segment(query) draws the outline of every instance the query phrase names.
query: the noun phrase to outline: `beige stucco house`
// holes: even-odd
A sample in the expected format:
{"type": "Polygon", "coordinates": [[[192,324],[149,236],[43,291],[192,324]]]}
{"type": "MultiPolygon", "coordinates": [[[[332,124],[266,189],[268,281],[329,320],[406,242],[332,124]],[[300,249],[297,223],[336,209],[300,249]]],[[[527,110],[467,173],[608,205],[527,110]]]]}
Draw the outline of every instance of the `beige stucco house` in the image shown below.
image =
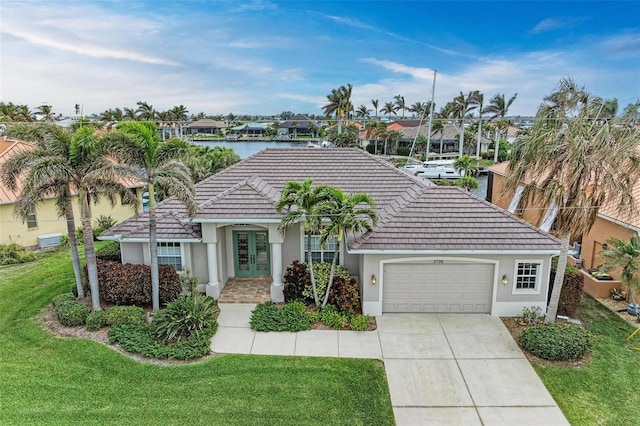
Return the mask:
{"type": "MultiPolygon", "coordinates": [[[[13,215],[15,204],[19,197],[20,189],[14,192],[0,185],[0,244],[16,243],[28,247],[40,245],[41,241],[56,240],[55,236],[67,234],[67,226],[64,218],[59,218],[54,198],[44,199],[33,213],[25,222],[13,215]],[[53,240],[50,236],[54,236],[53,240]]],[[[113,208],[108,200],[102,198],[98,200],[97,204],[92,204],[92,214],[95,219],[101,215],[110,216],[118,222],[128,218],[134,214],[133,207],[122,204],[120,199],[113,208]]],[[[34,149],[34,145],[25,141],[9,138],[1,138],[0,143],[0,168],[8,158],[19,152],[34,149]]],[[[80,214],[77,201],[73,201],[76,226],[80,226],[80,214]]],[[[130,189],[137,192],[140,198],[141,188],[134,186],[130,189]]]]}
{"type": "MultiPolygon", "coordinates": [[[[559,254],[559,241],[499,208],[458,188],[436,186],[359,149],[294,149],[266,149],[199,183],[196,187],[199,214],[192,220],[188,219],[181,205],[171,198],[158,205],[159,261],[181,268],[188,267],[201,281],[201,290],[217,299],[230,277],[268,275],[272,277],[271,294],[274,301],[283,301],[282,271],[295,260],[304,259],[305,236],[299,224],[282,233],[279,228],[281,216],[274,207],[286,182],[312,179],[314,183],[336,186],[349,193],[366,192],[374,198],[380,219],[373,231],[363,235],[350,235],[342,246],[329,245],[324,249],[313,239],[315,260],[330,260],[334,250],[339,250],[340,263],[359,279],[364,314],[378,315],[384,312],[450,312],[487,313],[495,316],[520,314],[524,307],[539,306],[545,308],[551,256],[559,254]]],[[[144,215],[127,220],[102,234],[101,238],[120,241],[123,262],[149,264],[148,218],[144,215]]]]}

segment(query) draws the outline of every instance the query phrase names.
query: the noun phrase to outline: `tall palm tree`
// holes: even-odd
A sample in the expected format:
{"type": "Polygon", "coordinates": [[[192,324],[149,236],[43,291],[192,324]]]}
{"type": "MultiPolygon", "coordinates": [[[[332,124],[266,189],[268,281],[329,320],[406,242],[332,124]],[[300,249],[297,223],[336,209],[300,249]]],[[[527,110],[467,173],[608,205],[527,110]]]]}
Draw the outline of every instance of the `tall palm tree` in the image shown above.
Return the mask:
{"type": "Polygon", "coordinates": [[[85,126],[72,133],[58,126],[47,126],[38,131],[42,137],[36,140],[36,148],[32,151],[26,151],[14,156],[6,162],[2,172],[2,180],[10,188],[16,189],[18,176],[23,176],[23,180],[20,199],[17,205],[17,212],[20,217],[24,217],[46,197],[56,196],[56,203],[59,215],[66,218],[73,263],[79,297],[84,297],[84,290],[82,286],[74,217],[72,205],[72,194],[77,193],[82,226],[85,255],[93,310],[100,310],[99,292],[90,203],[104,194],[114,206],[118,194],[135,208],[135,198],[122,183],[116,164],[105,157],[100,141],[95,134],[95,129],[85,126]]]}
{"type": "Polygon", "coordinates": [[[462,172],[463,176],[473,177],[477,176],[478,172],[478,168],[476,160],[472,159],[470,156],[465,154],[454,161],[454,169],[459,172],[462,172]]]}
{"type": "Polygon", "coordinates": [[[355,234],[371,231],[377,222],[378,217],[373,198],[366,193],[348,194],[337,188],[329,188],[328,193],[328,199],[318,205],[318,213],[325,221],[320,240],[320,245],[324,247],[331,240],[335,239],[336,243],[330,271],[329,280],[321,306],[326,306],[332,286],[341,245],[346,233],[351,232],[355,234]]]}
{"type": "Polygon", "coordinates": [[[395,104],[392,102],[386,102],[381,109],[380,112],[387,115],[387,121],[389,121],[390,117],[391,113],[392,114],[396,115],[396,111],[397,111],[395,104]]]}
{"type": "Polygon", "coordinates": [[[477,131],[476,150],[476,157],[480,159],[480,151],[482,136],[482,123],[483,113],[485,112],[484,105],[484,96],[481,92],[476,90],[477,91],[470,92],[471,102],[477,106],[477,110],[479,115],[477,131]]]}
{"type": "Polygon", "coordinates": [[[141,121],[151,120],[155,119],[156,115],[156,111],[154,109],[152,105],[150,105],[145,101],[138,101],[137,104],[138,105],[137,114],[136,118],[141,121]]]}
{"type": "Polygon", "coordinates": [[[327,199],[328,191],[328,187],[323,185],[312,187],[313,182],[310,178],[301,183],[294,181],[287,182],[283,188],[280,198],[275,207],[279,213],[286,211],[281,220],[280,229],[283,232],[294,224],[304,220],[304,231],[307,238],[307,245],[306,249],[308,269],[309,269],[314,299],[316,306],[320,306],[320,300],[317,291],[315,276],[313,269],[312,248],[312,236],[319,231],[321,224],[321,218],[318,214],[318,206],[327,199]]]}
{"type": "Polygon", "coordinates": [[[413,112],[415,117],[418,117],[425,118],[429,116],[430,108],[430,101],[428,102],[416,102],[409,107],[408,110],[409,112],[413,112]]]}
{"type": "Polygon", "coordinates": [[[399,110],[401,109],[402,111],[402,119],[404,119],[405,115],[406,104],[405,101],[404,97],[402,95],[398,94],[399,95],[394,96],[394,103],[395,107],[399,110]]]}
{"type": "Polygon", "coordinates": [[[377,120],[378,115],[379,101],[378,99],[371,99],[372,106],[374,107],[375,113],[375,117],[377,120]]]}
{"type": "Polygon", "coordinates": [[[154,121],[135,122],[127,121],[118,124],[117,131],[106,136],[109,150],[121,163],[129,165],[127,169],[129,174],[135,174],[137,179],[147,184],[149,196],[149,238],[151,269],[152,293],[152,307],[154,312],[159,311],[159,280],[157,246],[156,187],[161,187],[164,193],[178,200],[185,207],[189,217],[194,217],[197,212],[193,184],[189,169],[179,159],[186,158],[189,152],[189,144],[179,139],[171,139],[163,143],[154,121]]]}
{"type": "Polygon", "coordinates": [[[471,111],[477,108],[476,97],[475,92],[470,92],[466,95],[461,91],[459,95],[453,99],[450,113],[450,117],[454,119],[454,124],[459,122],[459,155],[462,156],[464,147],[464,120],[470,116],[471,111]]]}
{"type": "MultiPolygon", "coordinates": [[[[621,269],[621,283],[628,287],[632,302],[637,309],[637,306],[633,291],[640,292],[640,243],[637,235],[633,235],[628,242],[615,238],[607,239],[607,247],[602,249],[601,254],[604,260],[604,264],[600,266],[600,269],[605,272],[621,269]]],[[[636,317],[640,323],[640,314],[636,308],[636,317]]]]}
{"type": "Polygon", "coordinates": [[[640,122],[640,100],[638,100],[634,103],[630,103],[624,108],[623,117],[624,119],[634,126],[640,122]]]}
{"type": "Polygon", "coordinates": [[[519,138],[512,149],[512,155],[508,170],[507,188],[514,190],[519,185],[525,184],[522,199],[524,206],[533,201],[534,187],[539,187],[539,201],[547,208],[557,207],[555,230],[561,241],[561,250],[555,279],[546,317],[546,323],[555,321],[566,264],[570,237],[586,235],[594,223],[599,207],[606,202],[615,203],[621,212],[631,212],[636,208],[632,190],[640,175],[639,134],[631,125],[617,120],[601,120],[600,112],[590,109],[589,95],[584,89],[561,82],[557,92],[548,97],[563,101],[543,105],[539,108],[534,125],[530,128],[528,133],[519,138]]]}
{"type": "Polygon", "coordinates": [[[365,118],[369,118],[371,110],[368,109],[366,105],[360,105],[356,111],[356,117],[365,118]]]}
{"type": "MultiPolygon", "coordinates": [[[[439,145],[439,153],[442,154],[443,148],[443,136],[445,128],[444,123],[442,119],[439,119],[432,122],[432,134],[431,136],[439,133],[440,134],[439,145]]],[[[431,148],[429,145],[428,149],[430,150],[431,148]]],[[[428,158],[425,159],[428,160],[428,158]]]]}
{"type": "Polygon", "coordinates": [[[46,122],[50,122],[54,121],[55,114],[53,113],[52,106],[50,105],[45,104],[38,106],[36,109],[35,114],[38,115],[42,116],[41,120],[46,122]]]}
{"type": "Polygon", "coordinates": [[[338,134],[342,133],[341,132],[342,118],[346,116],[348,120],[349,111],[353,110],[353,106],[351,103],[352,85],[349,84],[341,86],[337,89],[333,89],[326,97],[328,103],[321,108],[325,111],[325,116],[330,116],[335,113],[338,124],[338,134]]]}

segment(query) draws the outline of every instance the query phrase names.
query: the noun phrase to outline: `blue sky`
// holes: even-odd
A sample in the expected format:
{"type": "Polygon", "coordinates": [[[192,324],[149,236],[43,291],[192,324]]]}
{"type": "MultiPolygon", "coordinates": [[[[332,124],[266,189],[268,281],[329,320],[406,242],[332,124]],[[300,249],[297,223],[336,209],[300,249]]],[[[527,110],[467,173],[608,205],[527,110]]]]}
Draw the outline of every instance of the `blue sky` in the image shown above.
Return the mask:
{"type": "Polygon", "coordinates": [[[435,95],[437,110],[461,91],[480,90],[487,100],[497,93],[519,94],[510,111],[514,115],[533,115],[544,96],[552,91],[561,77],[570,77],[596,95],[618,99],[621,108],[640,98],[640,1],[543,2],[427,1],[196,1],[1,1],[0,8],[0,101],[27,104],[32,108],[47,102],[57,113],[72,114],[75,103],[82,105],[85,113],[98,113],[108,108],[135,107],[136,101],[146,101],[160,111],[183,103],[191,113],[224,114],[277,114],[283,111],[320,113],[330,89],[349,83],[353,85],[352,102],[356,108],[363,103],[372,109],[371,99],[378,99],[381,106],[400,93],[408,104],[430,100],[433,70],[438,70],[435,95]]]}

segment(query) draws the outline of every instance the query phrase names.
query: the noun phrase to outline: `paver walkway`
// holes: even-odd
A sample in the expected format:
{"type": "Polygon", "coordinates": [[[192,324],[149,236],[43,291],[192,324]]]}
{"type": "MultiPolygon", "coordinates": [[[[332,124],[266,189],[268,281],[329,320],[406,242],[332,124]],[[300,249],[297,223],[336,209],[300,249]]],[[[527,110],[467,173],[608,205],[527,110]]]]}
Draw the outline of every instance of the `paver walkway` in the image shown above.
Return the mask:
{"type": "Polygon", "coordinates": [[[391,400],[397,425],[565,425],[569,424],[553,399],[499,318],[482,315],[435,314],[431,315],[387,314],[376,318],[378,330],[369,332],[315,330],[293,333],[269,333],[255,332],[249,328],[249,317],[254,304],[220,304],[219,328],[211,343],[212,352],[220,353],[344,357],[384,359],[391,400]]]}

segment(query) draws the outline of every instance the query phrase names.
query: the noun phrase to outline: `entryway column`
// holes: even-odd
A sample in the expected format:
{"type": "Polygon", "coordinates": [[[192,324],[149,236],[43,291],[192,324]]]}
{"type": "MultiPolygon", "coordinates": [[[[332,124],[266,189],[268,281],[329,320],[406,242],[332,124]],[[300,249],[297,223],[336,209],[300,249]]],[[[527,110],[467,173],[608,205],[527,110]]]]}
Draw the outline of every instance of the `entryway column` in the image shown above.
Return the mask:
{"type": "Polygon", "coordinates": [[[215,298],[213,299],[218,299],[220,295],[220,285],[218,273],[217,256],[217,243],[207,243],[207,258],[208,274],[209,280],[206,286],[206,295],[215,298]]]}
{"type": "Polygon", "coordinates": [[[282,276],[283,267],[282,250],[283,237],[275,224],[269,224],[269,240],[271,247],[271,266],[272,282],[270,290],[271,298],[273,302],[284,302],[284,298],[282,276]]]}

